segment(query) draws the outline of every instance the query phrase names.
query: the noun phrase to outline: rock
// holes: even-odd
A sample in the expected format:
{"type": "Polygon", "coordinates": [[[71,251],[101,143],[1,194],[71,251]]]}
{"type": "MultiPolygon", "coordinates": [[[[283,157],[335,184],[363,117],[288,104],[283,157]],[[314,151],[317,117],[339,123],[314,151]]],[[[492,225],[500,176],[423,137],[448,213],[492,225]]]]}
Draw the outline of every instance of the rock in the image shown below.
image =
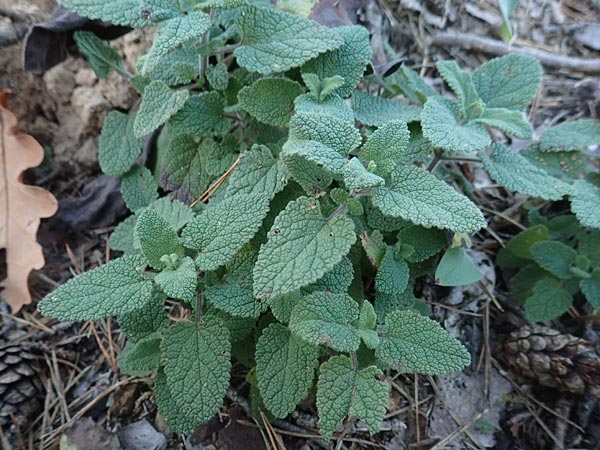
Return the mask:
{"type": "Polygon", "coordinates": [[[67,104],[76,85],[75,77],[72,71],[69,70],[66,65],[62,64],[57,66],[45,73],[43,77],[48,93],[57,104],[67,104]]]}
{"type": "Polygon", "coordinates": [[[95,132],[100,129],[105,117],[112,108],[110,102],[96,89],[85,85],[75,88],[71,97],[71,103],[75,113],[85,125],[85,131],[92,130],[95,132]]]}
{"type": "Polygon", "coordinates": [[[117,433],[123,450],[166,450],[167,446],[167,440],[165,436],[157,431],[152,426],[147,420],[144,419],[127,426],[117,433]]]}
{"type": "Polygon", "coordinates": [[[60,449],[77,450],[121,450],[122,448],[119,444],[118,438],[98,425],[91,418],[82,418],[75,423],[61,438],[60,449]]]}
{"type": "Polygon", "coordinates": [[[126,110],[131,106],[138,97],[137,93],[131,84],[118,74],[115,71],[111,72],[106,80],[99,80],[95,87],[100,94],[115,108],[126,110]]]}
{"type": "Polygon", "coordinates": [[[93,70],[88,68],[83,69],[79,70],[75,76],[75,80],[77,85],[84,86],[93,86],[99,80],[93,70]]]}

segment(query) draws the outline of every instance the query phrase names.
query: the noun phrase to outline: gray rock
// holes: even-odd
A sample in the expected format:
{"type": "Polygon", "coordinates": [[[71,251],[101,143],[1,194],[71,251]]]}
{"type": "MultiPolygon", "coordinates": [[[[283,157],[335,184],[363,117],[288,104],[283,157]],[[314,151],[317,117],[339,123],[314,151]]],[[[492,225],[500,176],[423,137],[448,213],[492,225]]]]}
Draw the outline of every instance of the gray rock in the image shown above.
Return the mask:
{"type": "Polygon", "coordinates": [[[167,446],[167,440],[165,436],[154,429],[154,427],[146,420],[144,419],[127,426],[118,432],[118,436],[123,450],[166,450],[167,446]]]}
{"type": "Polygon", "coordinates": [[[574,37],[578,42],[591,49],[600,51],[600,23],[594,23],[583,26],[575,32],[574,37]]]}

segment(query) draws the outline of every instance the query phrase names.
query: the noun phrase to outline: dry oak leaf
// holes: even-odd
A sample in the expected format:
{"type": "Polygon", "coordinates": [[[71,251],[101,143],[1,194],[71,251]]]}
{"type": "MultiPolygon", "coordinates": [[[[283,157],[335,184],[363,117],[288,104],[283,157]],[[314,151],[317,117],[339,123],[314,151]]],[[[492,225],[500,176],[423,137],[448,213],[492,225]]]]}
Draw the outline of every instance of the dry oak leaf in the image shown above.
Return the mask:
{"type": "Polygon", "coordinates": [[[13,312],[17,312],[24,305],[32,302],[28,287],[28,276],[33,269],[41,269],[45,263],[41,247],[37,242],[36,237],[41,218],[46,218],[54,215],[58,207],[57,199],[49,192],[39,187],[22,184],[23,172],[29,168],[38,166],[43,160],[44,152],[41,146],[31,136],[19,133],[16,118],[7,108],[8,91],[0,91],[0,248],[6,248],[7,277],[0,284],[4,289],[0,294],[11,307],[13,312]]]}

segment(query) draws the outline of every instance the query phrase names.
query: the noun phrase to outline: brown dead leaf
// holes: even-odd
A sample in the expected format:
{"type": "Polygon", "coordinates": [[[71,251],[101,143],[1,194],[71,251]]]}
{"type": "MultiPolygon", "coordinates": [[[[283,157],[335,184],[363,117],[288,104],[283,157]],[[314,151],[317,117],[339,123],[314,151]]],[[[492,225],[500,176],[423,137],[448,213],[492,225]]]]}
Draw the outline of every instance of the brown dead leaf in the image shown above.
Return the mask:
{"type": "Polygon", "coordinates": [[[23,305],[31,303],[31,296],[28,289],[28,276],[32,269],[41,269],[45,263],[41,247],[37,242],[36,237],[41,218],[51,217],[57,210],[57,200],[51,193],[39,187],[29,186],[22,183],[24,171],[41,163],[44,156],[43,148],[30,136],[18,132],[16,117],[7,108],[8,91],[0,91],[0,248],[6,248],[7,278],[0,283],[3,288],[2,296],[11,307],[13,312],[17,312],[23,305]]]}

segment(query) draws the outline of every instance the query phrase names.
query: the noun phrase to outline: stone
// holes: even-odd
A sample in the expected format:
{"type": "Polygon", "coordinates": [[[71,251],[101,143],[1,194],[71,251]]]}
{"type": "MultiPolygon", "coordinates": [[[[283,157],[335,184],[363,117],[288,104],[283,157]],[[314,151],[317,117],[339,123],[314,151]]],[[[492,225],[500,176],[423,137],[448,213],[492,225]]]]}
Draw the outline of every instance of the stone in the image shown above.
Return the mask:
{"type": "Polygon", "coordinates": [[[154,427],[145,419],[144,419],[126,426],[117,433],[123,450],[166,450],[167,446],[167,440],[165,436],[154,429],[154,427]]]}

